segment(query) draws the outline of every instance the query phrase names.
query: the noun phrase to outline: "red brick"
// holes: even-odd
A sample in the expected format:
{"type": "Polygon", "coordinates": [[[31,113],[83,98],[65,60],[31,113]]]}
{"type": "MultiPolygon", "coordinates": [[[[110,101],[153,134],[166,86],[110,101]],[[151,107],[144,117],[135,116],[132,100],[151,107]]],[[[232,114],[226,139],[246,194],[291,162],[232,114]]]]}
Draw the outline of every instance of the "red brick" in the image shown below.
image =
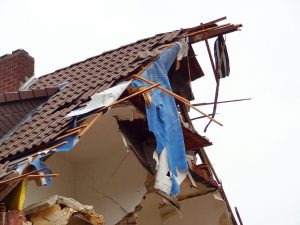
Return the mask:
{"type": "Polygon", "coordinates": [[[20,87],[21,83],[25,83],[25,76],[29,77],[33,75],[34,73],[34,60],[26,51],[22,50],[17,50],[0,58],[0,93],[11,91],[18,91],[20,87]]]}

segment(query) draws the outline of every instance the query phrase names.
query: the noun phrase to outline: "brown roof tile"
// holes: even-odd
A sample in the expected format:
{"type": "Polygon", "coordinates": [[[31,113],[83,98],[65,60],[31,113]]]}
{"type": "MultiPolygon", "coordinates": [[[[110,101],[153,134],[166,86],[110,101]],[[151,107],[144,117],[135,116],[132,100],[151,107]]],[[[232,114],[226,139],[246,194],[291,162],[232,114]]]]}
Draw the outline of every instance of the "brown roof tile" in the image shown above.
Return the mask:
{"type": "MultiPolygon", "coordinates": [[[[45,98],[30,99],[14,101],[9,101],[0,104],[0,138],[2,137],[14,128],[24,117],[38,106],[47,100],[47,98],[43,97],[45,98]]],[[[12,97],[11,100],[13,99],[12,97]]]]}
{"type": "MultiPolygon", "coordinates": [[[[52,87],[54,88],[38,89],[25,91],[13,92],[9,92],[0,94],[0,139],[6,134],[12,130],[26,115],[34,110],[38,106],[46,101],[50,96],[59,91],[59,87],[52,87]]],[[[1,143],[4,140],[0,140],[1,143]]]]}
{"type": "Polygon", "coordinates": [[[6,102],[5,101],[5,95],[4,94],[0,94],[0,103],[6,102]]]}
{"type": "Polygon", "coordinates": [[[26,99],[34,98],[33,92],[30,90],[28,91],[24,91],[20,93],[20,99],[23,99],[21,100],[26,99]]]}
{"type": "MultiPolygon", "coordinates": [[[[56,86],[67,81],[66,87],[51,98],[27,121],[6,141],[0,147],[0,158],[2,161],[9,158],[14,158],[37,150],[43,145],[48,143],[56,138],[59,133],[71,123],[72,118],[65,118],[66,114],[71,111],[93,94],[109,88],[115,81],[123,78],[134,72],[142,66],[147,61],[138,57],[138,52],[146,50],[151,50],[156,46],[170,42],[179,34],[179,30],[171,33],[161,34],[109,51],[103,53],[97,56],[89,58],[84,61],[73,64],[68,67],[60,69],[50,74],[41,77],[29,88],[34,89],[45,89],[48,94],[48,85],[56,86]]],[[[35,97],[37,91],[33,91],[35,97]]]]}
{"type": "Polygon", "coordinates": [[[57,87],[46,87],[44,88],[34,89],[25,91],[11,92],[0,93],[0,104],[10,102],[23,100],[28,99],[38,98],[43,97],[49,97],[59,91],[59,88],[57,87]]]}
{"type": "Polygon", "coordinates": [[[6,102],[16,101],[20,99],[18,92],[8,92],[6,93],[5,94],[5,98],[6,102]]]}

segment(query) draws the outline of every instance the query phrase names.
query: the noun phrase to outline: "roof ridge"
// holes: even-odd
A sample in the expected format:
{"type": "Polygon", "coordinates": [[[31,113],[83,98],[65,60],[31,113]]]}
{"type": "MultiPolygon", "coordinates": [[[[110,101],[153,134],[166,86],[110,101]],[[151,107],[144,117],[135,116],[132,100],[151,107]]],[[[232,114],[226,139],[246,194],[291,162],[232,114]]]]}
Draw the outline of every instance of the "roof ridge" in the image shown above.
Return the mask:
{"type": "Polygon", "coordinates": [[[49,87],[47,88],[41,88],[23,91],[11,92],[6,92],[0,93],[0,104],[17,101],[27,100],[32,99],[44,97],[49,97],[56,93],[60,90],[59,87],[49,87]]]}

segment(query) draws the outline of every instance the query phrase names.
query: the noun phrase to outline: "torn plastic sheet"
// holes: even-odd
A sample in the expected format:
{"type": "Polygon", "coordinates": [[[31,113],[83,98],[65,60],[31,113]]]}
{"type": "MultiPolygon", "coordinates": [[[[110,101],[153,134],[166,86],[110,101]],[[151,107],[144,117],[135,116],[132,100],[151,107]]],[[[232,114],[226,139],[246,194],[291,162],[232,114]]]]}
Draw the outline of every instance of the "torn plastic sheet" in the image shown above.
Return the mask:
{"type": "MultiPolygon", "coordinates": [[[[155,151],[153,153],[153,158],[155,159],[156,163],[156,168],[157,172],[155,181],[154,188],[164,191],[166,193],[170,194],[171,192],[172,184],[172,180],[170,176],[168,176],[169,172],[168,157],[168,149],[164,148],[160,155],[155,151]]],[[[189,171],[187,173],[177,169],[177,172],[178,176],[176,177],[177,176],[174,177],[178,185],[182,183],[186,176],[187,175],[193,187],[197,187],[197,186],[192,176],[189,171]]],[[[190,157],[192,156],[187,155],[188,160],[190,163],[190,157]]]]}
{"type": "MultiPolygon", "coordinates": [[[[44,163],[43,160],[47,155],[46,153],[42,153],[36,157],[30,164],[32,166],[37,170],[44,168],[43,170],[38,172],[40,174],[52,174],[51,168],[50,170],[44,163]]],[[[46,178],[41,178],[39,179],[41,186],[48,186],[52,184],[52,179],[49,177],[44,177],[46,178]]]]}
{"type": "Polygon", "coordinates": [[[187,57],[188,53],[189,46],[188,43],[188,39],[187,41],[183,40],[179,40],[181,41],[176,42],[180,47],[179,51],[177,55],[177,60],[182,60],[182,58],[187,57]]]}
{"type": "Polygon", "coordinates": [[[76,135],[71,135],[73,136],[69,136],[63,139],[58,142],[53,143],[50,147],[53,146],[57,145],[64,142],[68,142],[66,144],[59,146],[54,149],[55,152],[66,152],[71,150],[79,141],[79,137],[76,135]]]}
{"type": "MultiPolygon", "coordinates": [[[[52,172],[44,163],[44,162],[46,159],[46,157],[51,155],[56,152],[65,152],[69,151],[78,143],[79,139],[80,138],[76,135],[72,135],[63,139],[58,142],[54,143],[53,146],[58,144],[60,143],[67,142],[67,144],[62,145],[58,147],[53,150],[49,151],[46,153],[44,152],[39,155],[29,164],[34,166],[36,170],[43,168],[46,168],[38,173],[41,174],[51,174],[52,172]]],[[[45,178],[41,178],[39,179],[42,186],[48,186],[52,184],[52,179],[51,177],[47,177],[45,178]]]]}
{"type": "MultiPolygon", "coordinates": [[[[168,165],[170,169],[170,175],[172,182],[172,186],[169,194],[176,195],[180,192],[179,185],[176,180],[178,176],[177,170],[187,174],[188,170],[185,147],[180,120],[179,118],[175,101],[173,97],[163,92],[158,89],[154,89],[150,94],[153,100],[153,104],[146,108],[149,130],[153,132],[156,138],[157,143],[156,150],[160,155],[166,146],[168,150],[168,165]]],[[[169,49],[154,63],[145,70],[141,75],[143,77],[153,82],[162,84],[160,85],[172,92],[172,89],[167,75],[168,71],[175,60],[176,59],[181,46],[177,43],[169,49]]],[[[137,79],[132,82],[132,87],[150,86],[142,81],[137,79]]]]}
{"type": "Polygon", "coordinates": [[[118,84],[111,88],[99,93],[97,93],[91,96],[91,100],[87,103],[86,107],[74,110],[69,113],[66,117],[69,117],[76,116],[88,113],[92,111],[111,104],[115,102],[121,95],[124,92],[131,82],[132,81],[126,81],[118,84]]]}
{"type": "MultiPolygon", "coordinates": [[[[27,169],[27,165],[29,165],[33,166],[35,170],[38,170],[43,168],[45,168],[37,173],[40,175],[48,174],[52,174],[52,173],[51,169],[46,166],[44,162],[46,159],[48,157],[56,152],[66,152],[71,150],[79,141],[79,137],[76,135],[72,135],[54,143],[49,147],[54,146],[64,142],[68,142],[66,144],[59,146],[54,149],[50,150],[47,149],[41,152],[35,157],[30,156],[25,160],[22,161],[17,164],[17,168],[16,171],[20,174],[23,172],[26,167],[27,169]]],[[[50,177],[46,177],[44,178],[39,178],[39,180],[38,184],[42,186],[48,186],[52,184],[52,178],[50,177]]]]}
{"type": "Polygon", "coordinates": [[[154,150],[153,157],[156,161],[157,165],[156,168],[157,170],[154,188],[158,189],[168,194],[172,193],[171,192],[171,188],[177,188],[179,189],[178,185],[180,185],[185,178],[186,176],[186,172],[183,172],[179,170],[177,170],[177,176],[174,177],[176,183],[175,185],[173,184],[171,176],[168,176],[169,170],[170,172],[168,161],[168,149],[164,148],[162,152],[161,152],[159,156],[158,155],[156,151],[155,152],[154,150]]]}

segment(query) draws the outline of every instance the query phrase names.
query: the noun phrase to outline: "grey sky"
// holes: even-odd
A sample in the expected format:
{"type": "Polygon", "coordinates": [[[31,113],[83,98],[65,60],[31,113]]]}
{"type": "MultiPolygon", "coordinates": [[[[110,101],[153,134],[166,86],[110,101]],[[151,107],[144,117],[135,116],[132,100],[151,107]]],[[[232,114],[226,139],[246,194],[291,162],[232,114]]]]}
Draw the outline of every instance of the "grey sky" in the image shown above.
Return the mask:
{"type": "MultiPolygon", "coordinates": [[[[227,42],[231,65],[231,75],[221,81],[219,100],[223,100],[248,97],[253,97],[252,101],[219,105],[217,119],[224,123],[224,128],[212,123],[206,135],[215,144],[207,150],[223,184],[232,206],[238,206],[245,225],[285,225],[300,225],[300,182],[298,178],[300,151],[298,141],[299,135],[298,131],[300,110],[300,75],[298,69],[300,48],[298,42],[300,38],[299,27],[299,1],[293,0],[281,1],[277,0],[271,1],[241,1],[235,0],[195,1],[191,0],[181,1],[144,1],[132,0],[128,1],[64,0],[39,1],[35,0],[0,0],[1,42],[0,56],[22,47],[36,59],[36,75],[39,76],[119,46],[162,32],[171,31],[178,28],[194,26],[224,16],[228,16],[228,22],[244,24],[242,31],[227,35],[227,42]]],[[[197,102],[207,102],[213,100],[215,86],[213,76],[203,42],[194,46],[206,76],[195,82],[193,86],[197,102]]],[[[202,135],[206,119],[194,123],[202,135]]],[[[202,109],[210,113],[210,106],[202,109]]],[[[198,115],[192,112],[192,116],[198,115]]]]}

